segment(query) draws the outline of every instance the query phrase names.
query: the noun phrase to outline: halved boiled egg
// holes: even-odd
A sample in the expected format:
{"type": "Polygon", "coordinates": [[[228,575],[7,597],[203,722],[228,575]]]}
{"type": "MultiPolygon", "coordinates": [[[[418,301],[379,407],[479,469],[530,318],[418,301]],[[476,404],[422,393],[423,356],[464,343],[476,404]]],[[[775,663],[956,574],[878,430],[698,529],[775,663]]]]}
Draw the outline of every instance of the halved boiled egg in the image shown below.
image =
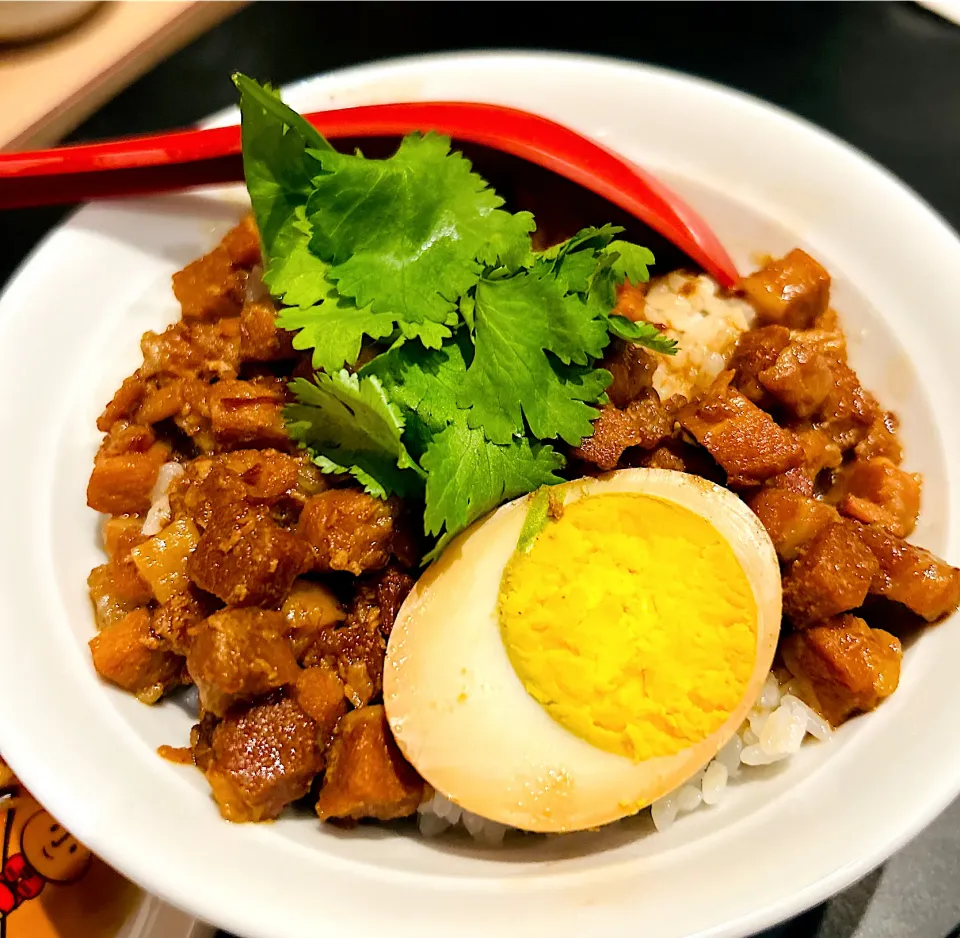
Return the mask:
{"type": "Polygon", "coordinates": [[[759,694],[775,653],[781,618],[780,573],[773,545],[759,520],[733,493],[698,477],[668,470],[630,469],[568,483],[509,502],[459,535],[421,578],[399,612],[388,645],[383,697],[391,728],[401,751],[432,787],[464,809],[500,823],[532,831],[555,832],[594,828],[638,811],[694,775],[734,734],[759,694]]]}

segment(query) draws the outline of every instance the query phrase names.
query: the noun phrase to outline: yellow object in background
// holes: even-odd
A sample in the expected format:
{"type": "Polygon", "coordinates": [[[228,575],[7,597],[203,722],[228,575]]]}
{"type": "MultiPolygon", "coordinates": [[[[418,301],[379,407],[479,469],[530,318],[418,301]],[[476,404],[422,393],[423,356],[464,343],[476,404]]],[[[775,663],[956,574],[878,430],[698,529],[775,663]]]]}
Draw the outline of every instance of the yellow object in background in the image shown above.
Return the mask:
{"type": "Polygon", "coordinates": [[[0,938],[117,938],[143,896],[137,888],[92,854],[56,821],[18,782],[4,762],[0,759],[0,923],[0,938]]]}

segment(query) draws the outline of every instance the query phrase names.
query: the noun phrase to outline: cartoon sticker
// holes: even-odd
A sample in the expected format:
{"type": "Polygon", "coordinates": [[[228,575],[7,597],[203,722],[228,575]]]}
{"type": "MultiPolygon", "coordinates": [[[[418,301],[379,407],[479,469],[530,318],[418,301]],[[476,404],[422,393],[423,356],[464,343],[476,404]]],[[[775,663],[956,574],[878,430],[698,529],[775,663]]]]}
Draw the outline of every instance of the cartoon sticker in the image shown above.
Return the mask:
{"type": "Polygon", "coordinates": [[[0,758],[0,938],[114,938],[137,902],[138,890],[95,856],[67,831],[20,786],[0,758]]]}

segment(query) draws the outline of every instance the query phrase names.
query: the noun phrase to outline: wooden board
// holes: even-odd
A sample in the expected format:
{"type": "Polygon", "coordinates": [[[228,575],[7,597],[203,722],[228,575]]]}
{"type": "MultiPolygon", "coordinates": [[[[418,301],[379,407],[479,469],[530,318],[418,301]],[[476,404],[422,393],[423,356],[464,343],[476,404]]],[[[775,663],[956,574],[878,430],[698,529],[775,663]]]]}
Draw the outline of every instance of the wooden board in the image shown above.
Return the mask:
{"type": "Polygon", "coordinates": [[[243,6],[244,2],[175,2],[171,0],[116,0],[102,4],[78,25],[54,38],[21,45],[0,46],[0,150],[20,150],[51,146],[125,86],[152,68],[155,64],[243,6]]]}

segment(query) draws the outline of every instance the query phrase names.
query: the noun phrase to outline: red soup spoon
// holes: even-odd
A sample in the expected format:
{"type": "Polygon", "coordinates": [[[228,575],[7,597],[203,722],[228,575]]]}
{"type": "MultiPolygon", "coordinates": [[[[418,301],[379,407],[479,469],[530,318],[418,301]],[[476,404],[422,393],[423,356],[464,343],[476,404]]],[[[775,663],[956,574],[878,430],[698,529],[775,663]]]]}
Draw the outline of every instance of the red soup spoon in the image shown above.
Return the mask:
{"type": "MultiPolygon", "coordinates": [[[[730,288],[738,278],[736,268],[722,244],[703,219],[666,186],[635,164],[571,129],[539,115],[508,107],[470,102],[431,102],[375,105],[317,112],[303,116],[329,139],[395,136],[418,130],[439,132],[461,141],[487,146],[537,164],[603,197],[661,234],[725,286],[730,288]]],[[[243,180],[240,126],[202,130],[190,130],[22,153],[0,153],[0,209],[75,202],[112,197],[150,194],[243,180]]]]}

